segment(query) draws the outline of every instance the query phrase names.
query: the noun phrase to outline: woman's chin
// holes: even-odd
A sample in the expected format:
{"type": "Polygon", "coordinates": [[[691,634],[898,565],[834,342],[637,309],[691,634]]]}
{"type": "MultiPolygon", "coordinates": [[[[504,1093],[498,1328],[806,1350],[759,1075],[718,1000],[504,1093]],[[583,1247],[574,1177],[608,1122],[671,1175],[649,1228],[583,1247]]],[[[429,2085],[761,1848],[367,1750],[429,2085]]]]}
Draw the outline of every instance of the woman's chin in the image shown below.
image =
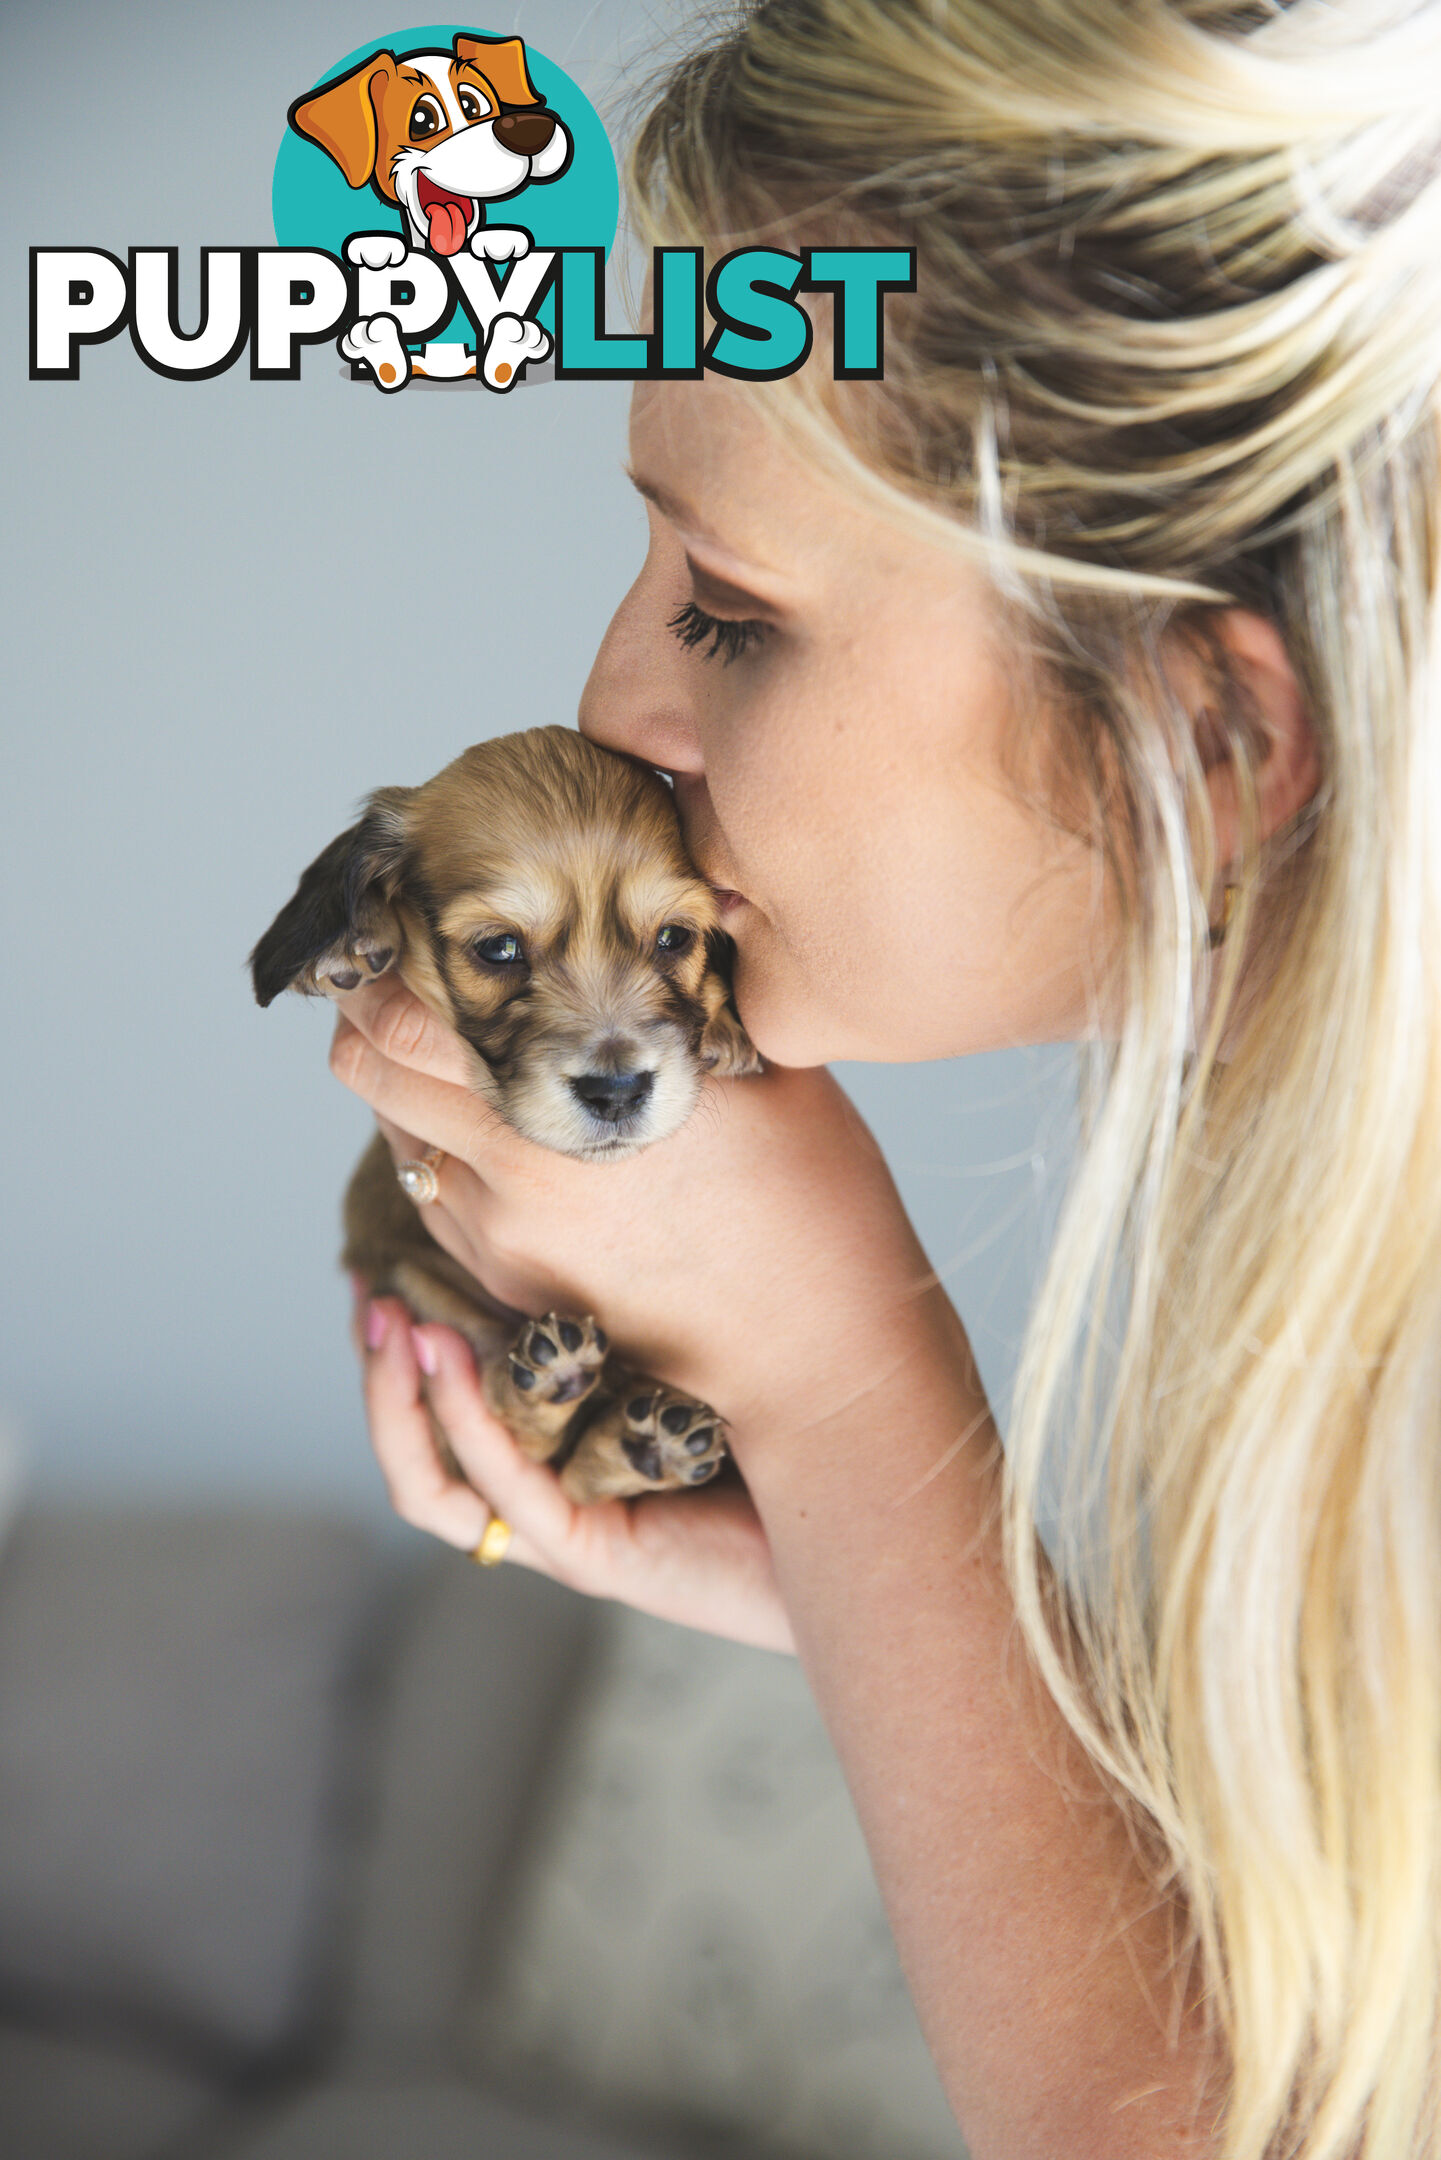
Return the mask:
{"type": "Polygon", "coordinates": [[[835,1046],[836,1028],[825,1026],[821,1017],[808,1012],[801,1001],[764,981],[748,980],[748,971],[739,966],[735,980],[735,1005],[752,1043],[768,1063],[789,1068],[809,1068],[821,1065],[842,1054],[835,1046]]]}

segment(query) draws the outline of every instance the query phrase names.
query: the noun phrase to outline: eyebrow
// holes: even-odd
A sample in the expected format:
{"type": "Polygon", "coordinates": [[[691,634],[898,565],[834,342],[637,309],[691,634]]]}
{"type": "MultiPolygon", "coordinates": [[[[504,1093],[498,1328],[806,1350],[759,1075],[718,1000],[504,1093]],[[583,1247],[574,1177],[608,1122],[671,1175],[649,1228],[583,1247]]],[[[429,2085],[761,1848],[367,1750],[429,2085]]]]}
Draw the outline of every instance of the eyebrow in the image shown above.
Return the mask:
{"type": "Polygon", "coordinates": [[[654,503],[668,519],[679,526],[687,527],[700,538],[710,540],[717,545],[723,545],[698,519],[688,503],[657,484],[640,476],[627,464],[622,467],[634,487],[646,499],[654,503]]]}
{"type": "MultiPolygon", "coordinates": [[[[713,547],[743,569],[749,567],[750,561],[702,521],[688,502],[662,486],[637,474],[627,463],[621,468],[642,497],[652,502],[678,529],[684,537],[688,535],[713,547]]],[[[762,575],[775,576],[764,564],[756,562],[753,567],[762,575]]],[[[715,573],[706,573],[716,585],[729,582],[715,573]]]]}

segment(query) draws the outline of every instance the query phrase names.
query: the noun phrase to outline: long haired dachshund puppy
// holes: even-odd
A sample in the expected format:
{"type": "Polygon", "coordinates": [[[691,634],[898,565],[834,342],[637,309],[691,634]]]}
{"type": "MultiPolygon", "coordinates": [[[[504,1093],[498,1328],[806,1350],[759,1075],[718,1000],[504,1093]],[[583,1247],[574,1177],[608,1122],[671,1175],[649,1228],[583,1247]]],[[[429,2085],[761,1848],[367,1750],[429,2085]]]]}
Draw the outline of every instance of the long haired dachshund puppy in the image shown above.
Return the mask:
{"type": "MultiPolygon", "coordinates": [[[[557,726],[477,744],[424,785],[372,794],[361,819],[324,849],[250,957],[256,998],[265,1007],[284,989],[335,995],[391,970],[471,1048],[475,1090],[523,1137],[586,1161],[617,1160],[676,1131],[695,1105],[704,1076],[758,1073],[762,1066],[730,1003],[725,939],[713,894],[686,857],[670,792],[654,772],[557,726]]],[[[346,1194],[344,1263],[377,1295],[399,1296],[417,1320],[449,1323],[471,1341],[489,1403],[532,1458],[552,1463],[571,1498],[587,1501],[705,1482],[721,1467],[725,1436],[715,1411],[619,1364],[594,1318],[554,1315],[521,1324],[428,1235],[421,1212],[401,1192],[387,1146],[378,1135],[360,1162],[346,1194]]]]}

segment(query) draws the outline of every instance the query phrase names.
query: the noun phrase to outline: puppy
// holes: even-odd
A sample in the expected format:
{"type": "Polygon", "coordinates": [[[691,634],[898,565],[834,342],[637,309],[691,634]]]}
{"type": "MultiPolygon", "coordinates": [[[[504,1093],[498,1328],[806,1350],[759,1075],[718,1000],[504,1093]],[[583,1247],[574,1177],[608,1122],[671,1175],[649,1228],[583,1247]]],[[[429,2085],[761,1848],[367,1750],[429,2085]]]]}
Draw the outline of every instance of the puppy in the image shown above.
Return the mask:
{"type": "MultiPolygon", "coordinates": [[[[448,258],[464,249],[494,261],[514,261],[530,251],[531,236],[524,228],[484,226],[485,204],[513,197],[528,185],[557,180],[569,165],[573,144],[562,122],[538,97],[528,75],[523,39],[457,34],[451,53],[421,50],[397,56],[382,49],[339,78],[296,100],[287,115],[296,132],[326,151],[353,189],[368,187],[403,214],[410,247],[448,258]]],[[[384,390],[400,389],[411,373],[453,375],[462,364],[463,349],[437,342],[427,347],[423,364],[413,364],[389,314],[358,322],[341,342],[349,358],[369,363],[384,390]]],[[[491,388],[506,389],[527,360],[544,360],[551,342],[540,325],[505,311],[491,325],[481,362],[491,388]]],[[[395,235],[362,235],[347,252],[373,270],[403,263],[407,248],[395,235]]]]}
{"type": "MultiPolygon", "coordinates": [[[[676,1131],[695,1105],[704,1076],[758,1073],[762,1065],[730,1003],[727,940],[712,891],[687,860],[670,792],[655,772],[560,727],[545,727],[475,745],[424,786],[378,790],[359,821],[324,849],[250,957],[255,995],[264,1007],[283,989],[336,995],[393,970],[470,1048],[474,1089],[525,1138],[590,1162],[616,1161],[676,1131]]],[[[594,1318],[552,1315],[535,1322],[500,1306],[425,1231],[423,1213],[402,1194],[387,1146],[376,1136],[346,1194],[344,1261],[376,1295],[399,1296],[417,1320],[447,1322],[469,1338],[490,1404],[532,1458],[552,1463],[572,1498],[587,1501],[707,1482],[724,1457],[724,1431],[714,1410],[618,1363],[594,1318]]]]}

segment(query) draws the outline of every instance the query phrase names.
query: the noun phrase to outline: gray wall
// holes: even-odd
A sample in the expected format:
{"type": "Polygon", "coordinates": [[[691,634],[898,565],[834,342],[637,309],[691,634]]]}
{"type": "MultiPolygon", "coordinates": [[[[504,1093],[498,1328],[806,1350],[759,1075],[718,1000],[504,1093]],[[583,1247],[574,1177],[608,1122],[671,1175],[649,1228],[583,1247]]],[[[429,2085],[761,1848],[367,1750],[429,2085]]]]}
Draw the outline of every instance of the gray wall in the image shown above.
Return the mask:
{"type": "MultiPolygon", "coordinates": [[[[422,779],[468,741],[542,719],[571,719],[592,651],[643,553],[644,517],[619,471],[627,398],[623,386],[535,384],[506,398],[415,389],[389,400],[345,378],[330,346],[308,352],[300,384],[252,384],[242,366],[204,385],[171,384],[145,370],[125,338],[86,353],[77,385],[26,381],[26,255],[28,244],[177,244],[193,291],[199,245],[269,241],[269,175],[288,100],[382,21],[338,4],[15,6],[3,10],[6,308],[4,650],[3,996],[8,1025],[0,1196],[5,1232],[0,1411],[17,1428],[40,1486],[78,1492],[293,1494],[378,1510],[334,1260],[336,1201],[367,1115],[326,1073],[327,1010],[290,1000],[263,1016],[250,1003],[242,959],[303,865],[374,784],[422,779]],[[37,157],[41,122],[64,146],[37,157]]],[[[1053,1053],[845,1074],[891,1155],[934,1260],[948,1269],[995,1395],[1001,1397],[1039,1243],[1044,1186],[1036,1134],[1066,1098],[1067,1058],[1053,1053]]],[[[603,103],[685,17],[635,0],[532,0],[483,27],[519,30],[603,103]]]]}

